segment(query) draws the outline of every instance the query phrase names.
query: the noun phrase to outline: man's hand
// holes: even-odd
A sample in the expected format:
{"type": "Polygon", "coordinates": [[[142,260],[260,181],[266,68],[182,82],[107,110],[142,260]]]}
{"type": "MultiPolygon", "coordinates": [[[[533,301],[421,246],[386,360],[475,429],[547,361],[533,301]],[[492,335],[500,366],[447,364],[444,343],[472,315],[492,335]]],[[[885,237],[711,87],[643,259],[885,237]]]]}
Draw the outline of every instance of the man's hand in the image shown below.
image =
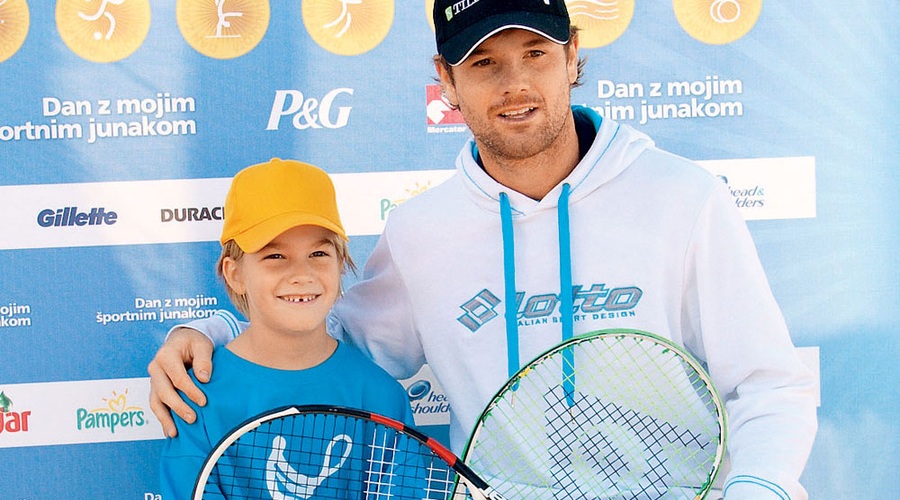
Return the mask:
{"type": "Polygon", "coordinates": [[[198,331],[187,328],[177,328],[169,336],[147,368],[151,380],[150,401],[150,408],[161,424],[166,436],[175,438],[177,431],[170,409],[186,422],[193,423],[196,416],[190,407],[179,395],[176,389],[181,390],[190,400],[203,407],[206,403],[206,396],[193,382],[187,372],[187,367],[193,366],[197,380],[208,383],[212,369],[211,359],[213,348],[211,341],[198,331]]]}

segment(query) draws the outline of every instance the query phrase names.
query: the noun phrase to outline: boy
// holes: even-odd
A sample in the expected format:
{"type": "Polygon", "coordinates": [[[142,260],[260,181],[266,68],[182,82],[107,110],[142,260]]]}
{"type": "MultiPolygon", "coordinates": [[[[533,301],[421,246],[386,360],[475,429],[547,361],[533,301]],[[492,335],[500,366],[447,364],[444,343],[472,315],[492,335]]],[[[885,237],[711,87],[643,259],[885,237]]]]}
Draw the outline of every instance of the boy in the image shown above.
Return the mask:
{"type": "MultiPolygon", "coordinates": [[[[306,163],[277,159],[245,168],[234,177],[225,201],[225,219],[221,237],[222,251],[216,271],[224,280],[228,294],[237,309],[250,321],[247,330],[213,354],[217,369],[206,387],[211,402],[203,407],[195,407],[199,425],[187,425],[177,418],[178,437],[165,442],[161,460],[161,481],[165,499],[188,498],[203,462],[216,443],[238,424],[263,411],[290,404],[331,404],[364,409],[412,424],[413,420],[407,395],[398,382],[354,348],[333,339],[326,332],[325,318],[340,293],[341,273],[346,268],[353,268],[345,233],[339,217],[333,185],[325,171],[306,163]]],[[[318,470],[303,471],[310,476],[323,479],[311,498],[359,497],[362,484],[342,476],[340,471],[325,467],[327,475],[318,470]]],[[[267,491],[276,499],[283,491],[270,491],[259,477],[259,491],[267,491]]],[[[332,443],[347,437],[324,435],[324,442],[332,443]]],[[[324,459],[330,450],[319,450],[324,459]]]]}

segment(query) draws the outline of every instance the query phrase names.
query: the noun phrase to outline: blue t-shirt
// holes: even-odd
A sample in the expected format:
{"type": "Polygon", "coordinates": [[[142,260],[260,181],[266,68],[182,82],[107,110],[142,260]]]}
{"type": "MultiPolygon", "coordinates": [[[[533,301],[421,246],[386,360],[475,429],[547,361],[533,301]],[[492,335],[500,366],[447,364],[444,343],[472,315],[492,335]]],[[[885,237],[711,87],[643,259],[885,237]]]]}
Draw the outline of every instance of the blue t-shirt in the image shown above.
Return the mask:
{"type": "MultiPolygon", "coordinates": [[[[216,348],[213,355],[214,372],[208,384],[201,385],[207,397],[207,406],[199,407],[189,402],[197,414],[197,421],[190,425],[175,416],[178,437],[166,440],[161,457],[161,485],[164,500],[189,498],[200,470],[208,454],[221,439],[238,425],[254,415],[285,405],[327,404],[357,408],[386,416],[410,425],[414,424],[408,398],[402,386],[396,380],[353,347],[339,342],[335,352],[323,363],[305,370],[279,370],[258,365],[241,358],[223,347],[216,348]]],[[[323,436],[331,449],[316,452],[332,462],[309,474],[322,476],[322,489],[332,491],[325,483],[342,481],[339,470],[345,448],[354,436],[323,436]]],[[[344,477],[345,483],[337,487],[355,499],[353,488],[344,477]]],[[[314,487],[309,498],[317,498],[314,487]]],[[[330,492],[327,498],[336,498],[330,492]]]]}

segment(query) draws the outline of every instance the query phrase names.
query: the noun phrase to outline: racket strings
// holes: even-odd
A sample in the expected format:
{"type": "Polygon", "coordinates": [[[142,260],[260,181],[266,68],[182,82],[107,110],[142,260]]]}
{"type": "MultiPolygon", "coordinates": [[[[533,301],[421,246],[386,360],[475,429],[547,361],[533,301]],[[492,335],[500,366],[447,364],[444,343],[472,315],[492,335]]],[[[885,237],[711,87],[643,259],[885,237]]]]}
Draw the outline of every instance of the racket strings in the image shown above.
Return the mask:
{"type": "Polygon", "coordinates": [[[574,343],[534,362],[493,402],[467,450],[467,461],[478,474],[493,478],[492,486],[509,498],[656,498],[683,488],[692,496],[708,486],[720,458],[721,432],[718,400],[708,384],[681,355],[664,344],[636,337],[608,335],[574,343]]]}
{"type": "Polygon", "coordinates": [[[456,471],[427,446],[405,433],[367,419],[328,413],[299,413],[264,422],[232,443],[215,464],[202,491],[206,494],[233,499],[310,499],[433,500],[449,498],[456,485],[456,471]]]}

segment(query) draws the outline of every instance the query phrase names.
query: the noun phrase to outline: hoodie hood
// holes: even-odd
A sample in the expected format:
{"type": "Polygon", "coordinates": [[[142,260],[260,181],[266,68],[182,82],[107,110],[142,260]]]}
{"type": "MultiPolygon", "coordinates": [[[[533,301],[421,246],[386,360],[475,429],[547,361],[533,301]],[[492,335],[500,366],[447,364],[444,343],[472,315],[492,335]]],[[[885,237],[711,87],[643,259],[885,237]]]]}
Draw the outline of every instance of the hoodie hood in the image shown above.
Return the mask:
{"type": "MultiPolygon", "coordinates": [[[[572,106],[575,121],[593,128],[596,134],[591,146],[570,174],[541,200],[534,200],[510,189],[497,182],[486,173],[476,158],[478,154],[474,137],[470,139],[457,157],[456,168],[467,187],[482,207],[495,212],[499,212],[500,193],[507,192],[512,211],[518,217],[542,210],[556,208],[564,183],[570,186],[569,202],[575,203],[620,174],[645,150],[654,146],[653,141],[647,136],[629,127],[604,119],[591,109],[580,106],[572,106]]],[[[591,138],[579,137],[580,142],[591,138]]]]}

